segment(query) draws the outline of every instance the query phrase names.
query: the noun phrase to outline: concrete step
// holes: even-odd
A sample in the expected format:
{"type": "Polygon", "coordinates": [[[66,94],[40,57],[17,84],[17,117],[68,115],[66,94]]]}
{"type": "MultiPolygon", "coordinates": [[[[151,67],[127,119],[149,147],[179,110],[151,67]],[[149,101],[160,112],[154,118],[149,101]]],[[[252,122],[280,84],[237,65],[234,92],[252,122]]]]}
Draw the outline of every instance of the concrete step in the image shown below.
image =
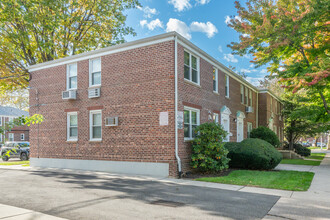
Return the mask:
{"type": "Polygon", "coordinates": [[[295,152],[290,150],[277,150],[283,155],[283,159],[303,159],[305,158],[295,152]]]}

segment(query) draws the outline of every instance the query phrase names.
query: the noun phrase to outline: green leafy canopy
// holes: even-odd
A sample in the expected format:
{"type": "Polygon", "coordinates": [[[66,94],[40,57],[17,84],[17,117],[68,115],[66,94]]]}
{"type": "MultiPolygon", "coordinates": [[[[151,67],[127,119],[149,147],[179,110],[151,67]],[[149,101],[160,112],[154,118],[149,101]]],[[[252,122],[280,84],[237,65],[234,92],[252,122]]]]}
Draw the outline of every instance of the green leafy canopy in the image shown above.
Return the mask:
{"type": "Polygon", "coordinates": [[[0,3],[0,90],[10,89],[25,88],[28,84],[30,76],[26,67],[31,65],[56,59],[124,42],[124,36],[130,34],[135,34],[132,28],[125,25],[126,17],[123,12],[128,9],[134,8],[140,5],[138,0],[57,0],[2,0],[0,3]]]}

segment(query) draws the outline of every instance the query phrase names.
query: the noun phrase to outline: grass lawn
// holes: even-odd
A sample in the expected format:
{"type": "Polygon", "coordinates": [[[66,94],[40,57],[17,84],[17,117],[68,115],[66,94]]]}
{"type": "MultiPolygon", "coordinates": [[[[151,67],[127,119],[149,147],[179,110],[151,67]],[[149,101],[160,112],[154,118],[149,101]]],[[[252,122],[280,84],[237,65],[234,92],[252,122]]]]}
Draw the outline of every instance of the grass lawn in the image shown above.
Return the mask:
{"type": "Polygon", "coordinates": [[[310,159],[323,160],[326,154],[324,153],[311,153],[311,156],[305,158],[310,159]]]}
{"type": "Polygon", "coordinates": [[[302,165],[318,166],[319,166],[321,162],[321,161],[308,160],[298,159],[284,159],[279,163],[283,164],[287,164],[302,165]]]}
{"type": "Polygon", "coordinates": [[[311,172],[287,171],[263,171],[241,170],[237,170],[232,172],[228,176],[216,177],[208,177],[196,179],[198,181],[212,182],[219,183],[240,185],[249,186],[253,186],[265,188],[280,189],[284,190],[301,191],[306,191],[310,186],[312,180],[315,174],[311,172]]]}
{"type": "Polygon", "coordinates": [[[30,161],[11,161],[13,162],[7,161],[9,162],[4,162],[0,163],[0,165],[28,165],[29,167],[30,161]]]}

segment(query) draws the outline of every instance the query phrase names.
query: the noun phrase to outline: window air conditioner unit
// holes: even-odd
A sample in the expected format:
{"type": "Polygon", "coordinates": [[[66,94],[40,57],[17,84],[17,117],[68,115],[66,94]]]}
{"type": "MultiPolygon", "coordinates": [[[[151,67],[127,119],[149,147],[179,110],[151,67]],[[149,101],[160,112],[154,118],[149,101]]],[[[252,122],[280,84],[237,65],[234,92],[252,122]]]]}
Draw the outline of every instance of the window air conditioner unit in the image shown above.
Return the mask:
{"type": "Polygon", "coordinates": [[[246,112],[249,113],[253,113],[253,107],[251,106],[247,106],[246,108],[246,112]]]}
{"type": "Polygon", "coordinates": [[[105,120],[105,126],[118,126],[118,117],[107,117],[105,120]]]}
{"type": "Polygon", "coordinates": [[[66,91],[63,91],[62,94],[62,99],[65,100],[74,100],[76,99],[76,95],[77,91],[75,90],[70,90],[66,91]]]}
{"type": "Polygon", "coordinates": [[[100,97],[100,88],[91,88],[93,89],[88,89],[88,97],[91,98],[95,98],[100,97]]]}

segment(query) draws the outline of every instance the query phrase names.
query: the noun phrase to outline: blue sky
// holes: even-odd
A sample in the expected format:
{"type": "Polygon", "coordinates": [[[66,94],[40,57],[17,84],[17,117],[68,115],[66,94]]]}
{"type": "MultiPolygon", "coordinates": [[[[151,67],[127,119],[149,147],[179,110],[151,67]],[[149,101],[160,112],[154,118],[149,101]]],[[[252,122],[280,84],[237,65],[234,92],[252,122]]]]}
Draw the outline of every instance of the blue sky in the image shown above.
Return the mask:
{"type": "Polygon", "coordinates": [[[127,16],[127,25],[134,28],[138,36],[127,36],[125,41],[131,41],[156,35],[172,31],[176,31],[225,65],[235,67],[238,71],[243,72],[247,75],[246,79],[255,85],[258,85],[258,80],[263,78],[267,74],[266,67],[261,67],[256,70],[250,62],[252,55],[242,57],[231,55],[231,49],[226,46],[233,41],[238,41],[239,36],[237,32],[226,25],[226,17],[237,15],[233,0],[140,0],[142,7],[137,9],[133,9],[126,11],[127,16]]]}

